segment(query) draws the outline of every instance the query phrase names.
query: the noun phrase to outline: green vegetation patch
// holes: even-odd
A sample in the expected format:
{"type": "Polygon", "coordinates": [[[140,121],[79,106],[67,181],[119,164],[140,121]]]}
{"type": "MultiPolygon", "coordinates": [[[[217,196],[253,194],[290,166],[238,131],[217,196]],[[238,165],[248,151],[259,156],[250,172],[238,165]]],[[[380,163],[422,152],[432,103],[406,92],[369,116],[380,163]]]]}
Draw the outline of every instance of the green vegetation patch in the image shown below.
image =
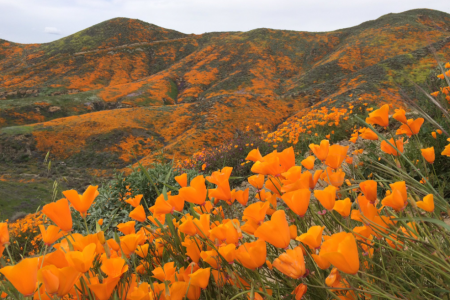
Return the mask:
{"type": "Polygon", "coordinates": [[[0,129],[0,133],[4,133],[10,135],[28,134],[32,132],[33,131],[33,127],[31,126],[11,126],[13,127],[8,127],[0,129]]]}

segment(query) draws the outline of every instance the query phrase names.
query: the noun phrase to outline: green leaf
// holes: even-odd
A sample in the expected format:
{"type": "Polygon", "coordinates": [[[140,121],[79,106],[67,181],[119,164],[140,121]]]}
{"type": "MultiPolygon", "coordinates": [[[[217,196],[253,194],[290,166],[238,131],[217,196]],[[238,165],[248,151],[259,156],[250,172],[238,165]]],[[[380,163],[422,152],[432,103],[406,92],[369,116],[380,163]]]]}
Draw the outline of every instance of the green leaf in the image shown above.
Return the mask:
{"type": "Polygon", "coordinates": [[[433,223],[444,228],[448,231],[450,232],[450,225],[449,225],[444,222],[437,219],[431,218],[424,218],[414,217],[410,217],[408,218],[396,218],[393,220],[402,221],[412,221],[410,220],[416,221],[420,221],[433,223]]]}

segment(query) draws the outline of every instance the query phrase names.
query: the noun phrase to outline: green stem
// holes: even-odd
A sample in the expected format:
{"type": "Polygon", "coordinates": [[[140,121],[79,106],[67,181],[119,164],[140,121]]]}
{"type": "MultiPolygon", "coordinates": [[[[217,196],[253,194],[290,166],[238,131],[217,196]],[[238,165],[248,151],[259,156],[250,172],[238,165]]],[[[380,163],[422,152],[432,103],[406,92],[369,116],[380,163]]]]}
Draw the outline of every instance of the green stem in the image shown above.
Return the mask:
{"type": "Polygon", "coordinates": [[[15,261],[13,259],[9,250],[9,246],[7,243],[5,246],[6,249],[12,264],[15,265],[15,261]]]}
{"type": "Polygon", "coordinates": [[[47,250],[47,245],[45,245],[44,252],[42,258],[41,267],[40,268],[44,267],[43,266],[43,262],[44,264],[45,257],[47,250]]]}
{"type": "Polygon", "coordinates": [[[87,234],[90,234],[90,231],[89,231],[86,219],[86,216],[83,217],[84,222],[87,232],[87,234]]]}

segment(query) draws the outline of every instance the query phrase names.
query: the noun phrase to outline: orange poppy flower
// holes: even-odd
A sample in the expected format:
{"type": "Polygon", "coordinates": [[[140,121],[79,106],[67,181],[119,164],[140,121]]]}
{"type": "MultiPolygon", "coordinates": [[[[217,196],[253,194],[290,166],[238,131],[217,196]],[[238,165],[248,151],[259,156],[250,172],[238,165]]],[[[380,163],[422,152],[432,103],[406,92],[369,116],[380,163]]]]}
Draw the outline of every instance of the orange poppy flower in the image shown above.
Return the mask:
{"type": "Polygon", "coordinates": [[[112,258],[104,260],[103,261],[101,266],[101,270],[109,277],[107,278],[112,278],[119,277],[128,270],[128,265],[126,265],[125,261],[122,257],[118,257],[116,258],[112,258]]]}
{"type": "Polygon", "coordinates": [[[450,144],[446,145],[444,149],[441,153],[441,155],[448,156],[450,156],[450,144]]]}
{"type": "Polygon", "coordinates": [[[436,97],[438,96],[440,92],[439,91],[435,91],[437,92],[430,93],[431,96],[436,97]]]}
{"type": "Polygon", "coordinates": [[[246,233],[251,235],[255,234],[254,233],[260,225],[260,223],[257,223],[252,220],[248,220],[245,224],[241,226],[241,230],[246,233]]]}
{"type": "Polygon", "coordinates": [[[137,234],[130,234],[120,238],[120,246],[123,252],[126,256],[130,256],[132,254],[136,251],[137,247],[143,239],[145,237],[137,234]]]}
{"type": "Polygon", "coordinates": [[[176,195],[172,196],[170,192],[168,192],[168,198],[167,202],[172,206],[172,210],[180,212],[184,209],[185,201],[180,195],[176,195]]]}
{"type": "Polygon", "coordinates": [[[232,194],[232,198],[235,198],[237,202],[244,206],[246,206],[248,202],[249,196],[249,190],[248,188],[244,190],[235,191],[235,193],[233,189],[234,194],[233,192],[232,194]]]}
{"type": "Polygon", "coordinates": [[[390,145],[391,144],[395,146],[402,154],[404,151],[404,145],[403,138],[399,139],[397,139],[394,143],[394,139],[392,138],[388,141],[391,143],[389,144],[385,141],[384,139],[381,143],[381,150],[386,153],[394,156],[398,156],[399,155],[398,152],[390,145]]]}
{"type": "Polygon", "coordinates": [[[192,261],[198,263],[200,256],[201,248],[203,244],[202,243],[199,239],[186,236],[183,243],[182,244],[186,249],[186,255],[190,257],[192,261]]]}
{"type": "Polygon", "coordinates": [[[133,234],[135,233],[135,221],[128,221],[130,222],[122,223],[118,224],[117,226],[118,230],[124,234],[124,235],[133,234]]]}
{"type": "Polygon", "coordinates": [[[135,197],[127,199],[127,200],[124,201],[134,207],[137,207],[140,203],[140,202],[143,197],[143,196],[141,193],[140,195],[136,195],[135,197]]]}
{"type": "Polygon", "coordinates": [[[397,182],[389,185],[391,186],[392,192],[383,199],[381,203],[386,206],[390,207],[397,211],[403,210],[406,206],[408,202],[407,201],[407,195],[406,186],[404,181],[400,181],[402,182],[397,182]]]}
{"type": "Polygon", "coordinates": [[[136,250],[135,253],[142,258],[146,258],[148,254],[149,244],[145,244],[143,245],[139,245],[136,250]]]}
{"type": "Polygon", "coordinates": [[[238,244],[240,238],[242,238],[242,234],[240,230],[240,225],[238,219],[233,219],[235,220],[224,220],[223,223],[210,230],[210,237],[212,240],[217,238],[220,242],[224,242],[228,244],[238,244]]]}
{"type": "Polygon", "coordinates": [[[38,281],[44,284],[46,292],[51,295],[57,295],[58,297],[62,297],[68,294],[73,288],[75,283],[78,279],[80,275],[79,271],[72,267],[66,267],[59,269],[53,265],[47,265],[39,270],[37,275],[38,281]]]}
{"type": "Polygon", "coordinates": [[[200,175],[192,179],[189,187],[184,187],[179,190],[179,194],[185,201],[199,205],[203,205],[206,201],[207,191],[205,183],[205,179],[203,175],[200,175]]]}
{"type": "Polygon", "coordinates": [[[198,270],[193,273],[188,275],[190,279],[189,282],[192,286],[199,287],[203,289],[205,289],[208,285],[211,272],[211,268],[207,268],[203,269],[204,268],[199,268],[198,270]]]}
{"type": "Polygon", "coordinates": [[[378,135],[369,128],[365,128],[360,130],[361,134],[361,138],[369,140],[378,140],[378,135]]]}
{"type": "Polygon", "coordinates": [[[337,268],[341,271],[348,274],[356,274],[359,269],[359,256],[356,241],[352,233],[341,232],[333,235],[322,243],[321,249],[319,255],[323,258],[327,260],[337,268]]]}
{"type": "Polygon", "coordinates": [[[139,205],[133,210],[129,213],[129,217],[137,221],[141,222],[145,222],[146,220],[146,214],[143,206],[141,205],[139,205]]]}
{"type": "Polygon", "coordinates": [[[380,108],[370,113],[368,118],[366,118],[366,122],[369,124],[376,124],[381,126],[386,127],[389,125],[389,105],[387,104],[385,105],[384,105],[380,108]]]}
{"type": "Polygon", "coordinates": [[[345,280],[343,281],[341,276],[337,268],[333,268],[330,273],[329,275],[325,280],[326,285],[330,287],[338,288],[338,287],[342,288],[347,287],[345,280]]]}
{"type": "Polygon", "coordinates": [[[279,157],[273,155],[268,158],[265,158],[263,162],[259,161],[255,162],[251,169],[251,172],[263,175],[267,175],[278,176],[284,171],[280,163],[280,161],[279,157]]]}
{"type": "Polygon", "coordinates": [[[63,232],[62,231],[61,232],[59,227],[53,225],[49,225],[46,230],[43,225],[39,225],[39,227],[42,237],[42,239],[45,245],[49,246],[55,242],[57,240],[63,236],[63,232]]]}
{"type": "Polygon", "coordinates": [[[332,169],[328,167],[326,172],[321,174],[321,179],[322,179],[329,184],[330,184],[336,187],[340,187],[344,183],[345,177],[346,174],[341,170],[337,170],[335,171],[332,169]]]}
{"type": "Polygon", "coordinates": [[[256,149],[254,149],[249,152],[245,160],[247,160],[255,162],[259,161],[263,161],[263,158],[258,148],[256,149]]]}
{"type": "Polygon", "coordinates": [[[263,221],[270,206],[270,202],[256,202],[246,207],[244,211],[243,212],[243,219],[244,221],[249,220],[251,220],[256,223],[259,223],[263,221]]]}
{"type": "Polygon", "coordinates": [[[407,124],[407,119],[405,115],[405,110],[401,109],[396,109],[394,114],[393,117],[396,120],[404,124],[407,124]]]}
{"type": "Polygon", "coordinates": [[[297,226],[295,225],[291,225],[289,226],[290,236],[291,240],[296,239],[297,235],[298,236],[297,232],[298,232],[297,226]]]}
{"type": "Polygon", "coordinates": [[[325,161],[325,164],[329,167],[334,169],[338,169],[347,156],[347,151],[348,153],[349,146],[343,146],[336,144],[330,147],[328,156],[327,157],[325,161]]]}
{"type": "Polygon", "coordinates": [[[421,153],[423,157],[424,157],[427,162],[433,164],[435,160],[435,154],[434,147],[428,147],[430,148],[421,149],[421,153]]]}
{"type": "Polygon", "coordinates": [[[266,243],[263,239],[258,239],[257,241],[250,243],[245,243],[240,246],[235,252],[236,260],[240,262],[243,266],[249,269],[253,270],[261,266],[265,263],[267,254],[266,243]]]}
{"type": "Polygon", "coordinates": [[[197,234],[197,228],[194,223],[193,221],[193,217],[191,216],[187,216],[185,220],[182,222],[178,228],[178,229],[180,232],[190,236],[193,236],[197,234]]]}
{"type": "Polygon", "coordinates": [[[291,210],[298,215],[302,217],[304,216],[308,208],[310,200],[311,192],[309,189],[300,189],[298,190],[286,193],[282,196],[282,199],[291,210]]]}
{"type": "Polygon", "coordinates": [[[359,185],[364,195],[371,203],[375,203],[377,199],[377,182],[373,180],[367,180],[365,181],[360,183],[359,185]]]}
{"type": "Polygon", "coordinates": [[[232,263],[235,259],[236,244],[229,244],[228,245],[219,247],[218,251],[221,256],[229,263],[232,263]]]}
{"type": "Polygon", "coordinates": [[[301,300],[304,295],[305,295],[307,291],[307,287],[306,285],[302,283],[297,286],[291,294],[294,295],[295,295],[295,300],[301,300]]]}
{"type": "Polygon", "coordinates": [[[354,144],[355,144],[359,136],[358,132],[356,132],[352,134],[350,139],[348,140],[351,142],[354,144]]]}
{"type": "Polygon", "coordinates": [[[220,261],[220,258],[216,250],[211,250],[209,251],[202,251],[200,252],[200,256],[204,262],[208,263],[209,265],[215,269],[218,269],[218,265],[220,261]]]}
{"type": "MultiPolygon", "coordinates": [[[[150,285],[146,282],[144,282],[139,285],[139,287],[129,288],[129,291],[127,295],[127,300],[147,300],[154,299],[153,294],[154,293],[149,291],[151,291],[150,285]]],[[[154,284],[155,288],[156,284],[154,284]]]]}
{"type": "Polygon", "coordinates": [[[301,234],[298,238],[297,236],[296,240],[299,241],[308,246],[313,250],[319,248],[322,243],[322,235],[323,229],[326,227],[322,226],[313,226],[308,229],[307,233],[301,234]]]}
{"type": "Polygon", "coordinates": [[[322,140],[320,144],[321,145],[311,144],[310,143],[309,147],[314,154],[320,161],[324,161],[327,157],[329,152],[329,141],[327,140],[322,140]]]}
{"type": "Polygon", "coordinates": [[[67,199],[63,198],[55,202],[43,206],[43,213],[55,223],[62,230],[67,232],[72,230],[72,217],[67,199]]]}
{"type": "Polygon", "coordinates": [[[300,166],[294,166],[285,172],[281,174],[284,179],[283,181],[282,179],[283,185],[294,183],[300,179],[302,174],[302,167],[300,166]]]}
{"type": "Polygon", "coordinates": [[[315,157],[313,156],[308,156],[306,159],[302,160],[301,165],[302,163],[302,166],[309,170],[312,170],[314,167],[315,157]]]}
{"type": "Polygon", "coordinates": [[[206,179],[210,182],[217,185],[218,188],[209,190],[209,198],[215,198],[217,204],[219,199],[225,201],[228,203],[232,202],[236,199],[232,199],[231,188],[230,190],[229,179],[232,171],[232,167],[224,167],[222,170],[213,172],[211,176],[207,176],[206,179]]]}
{"type": "Polygon", "coordinates": [[[255,175],[248,177],[248,182],[254,187],[259,190],[261,190],[264,185],[265,176],[260,174],[256,174],[258,175],[255,175]]]}
{"type": "Polygon", "coordinates": [[[420,201],[416,202],[416,205],[420,208],[428,212],[433,212],[434,210],[434,198],[433,194],[428,194],[428,195],[424,197],[422,201],[420,201]]]}
{"type": "Polygon", "coordinates": [[[183,175],[175,176],[174,178],[177,183],[182,187],[187,187],[187,179],[188,181],[187,174],[185,173],[181,174],[183,175]]]}
{"type": "Polygon", "coordinates": [[[39,266],[53,265],[57,267],[58,268],[63,268],[69,266],[69,264],[65,258],[65,254],[62,250],[58,249],[54,251],[53,252],[46,255],[45,256],[44,262],[42,264],[42,255],[39,259],[39,266]]]}
{"type": "Polygon", "coordinates": [[[293,147],[292,146],[288,148],[287,148],[281,152],[276,154],[276,155],[279,160],[280,164],[282,168],[282,172],[284,172],[288,170],[292,167],[295,166],[295,155],[293,147]]]}
{"type": "Polygon", "coordinates": [[[438,138],[437,137],[436,132],[433,131],[431,134],[434,139],[438,138]]]}
{"type": "Polygon", "coordinates": [[[173,212],[174,208],[170,202],[165,200],[164,201],[164,196],[162,193],[156,200],[154,205],[148,209],[154,214],[168,214],[173,212]]]}
{"type": "Polygon", "coordinates": [[[407,120],[407,124],[402,124],[396,132],[397,135],[404,134],[408,135],[410,137],[419,133],[421,127],[424,122],[424,119],[422,118],[417,118],[416,120],[410,119],[407,120]]]}
{"type": "Polygon", "coordinates": [[[175,275],[176,269],[174,266],[174,262],[171,262],[164,264],[163,268],[159,267],[155,268],[152,272],[153,274],[152,278],[153,277],[163,282],[167,281],[174,282],[175,282],[175,275]]]}
{"type": "MultiPolygon", "coordinates": [[[[317,184],[318,180],[319,180],[321,175],[323,172],[323,170],[317,170],[313,173],[315,174],[311,177],[309,177],[309,187],[310,189],[314,189],[317,184]]],[[[304,173],[308,173],[310,172],[306,172],[304,173]]]]}
{"type": "Polygon", "coordinates": [[[303,253],[300,247],[297,247],[292,250],[286,250],[286,253],[282,253],[279,257],[275,259],[273,263],[273,267],[274,267],[287,276],[294,279],[298,279],[302,277],[305,273],[306,269],[305,268],[305,264],[304,260],[303,253]]]}
{"type": "Polygon", "coordinates": [[[273,270],[273,266],[271,262],[268,260],[266,260],[266,264],[269,269],[269,270],[273,270]]]}
{"type": "Polygon", "coordinates": [[[331,264],[330,263],[329,261],[316,254],[311,254],[312,257],[315,262],[320,269],[325,270],[329,268],[331,264]]]}
{"type": "Polygon", "coordinates": [[[26,297],[33,295],[36,289],[37,280],[38,264],[38,257],[32,258],[26,258],[22,260],[14,266],[7,266],[1,269],[0,271],[17,290],[26,297]]]}
{"type": "Polygon", "coordinates": [[[185,299],[185,297],[189,300],[195,300],[200,298],[201,289],[199,287],[191,286],[190,287],[188,283],[181,281],[176,282],[172,283],[169,289],[170,299],[179,300],[185,299]]]}
{"type": "Polygon", "coordinates": [[[97,221],[97,222],[101,227],[103,225],[104,221],[104,219],[102,218],[97,221]]]}
{"type": "Polygon", "coordinates": [[[199,219],[194,219],[193,221],[196,227],[198,235],[204,238],[206,238],[209,236],[210,228],[210,215],[208,214],[202,214],[199,219]]]}
{"type": "Polygon", "coordinates": [[[95,199],[99,194],[97,190],[98,186],[89,186],[83,194],[84,195],[79,195],[77,191],[73,190],[64,191],[63,194],[69,201],[73,206],[81,215],[84,218],[86,215],[87,210],[89,209],[95,199]]]}
{"type": "Polygon", "coordinates": [[[255,231],[254,236],[260,238],[278,248],[285,248],[289,246],[290,240],[290,236],[289,225],[286,219],[286,213],[282,210],[277,210],[272,216],[270,221],[265,222],[255,231]]]}
{"type": "Polygon", "coordinates": [[[70,266],[74,267],[78,272],[84,273],[88,271],[91,267],[96,254],[95,252],[96,250],[96,245],[95,243],[91,243],[82,250],[84,251],[74,251],[68,252],[65,256],[70,266]]]}
{"type": "Polygon", "coordinates": [[[400,228],[404,235],[412,238],[416,239],[418,238],[416,234],[418,233],[417,226],[415,222],[408,222],[406,227],[401,226],[400,228]]]}
{"type": "Polygon", "coordinates": [[[8,223],[4,222],[5,223],[0,223],[0,246],[4,247],[3,246],[10,243],[9,240],[9,234],[8,227],[8,223]]]}
{"type": "Polygon", "coordinates": [[[336,187],[332,186],[328,186],[323,190],[316,190],[314,191],[314,195],[322,205],[324,207],[328,210],[330,211],[334,208],[336,197],[336,187]]]}
{"type": "Polygon", "coordinates": [[[334,206],[333,210],[337,211],[341,216],[345,218],[349,216],[351,211],[352,202],[351,202],[350,198],[346,198],[343,200],[336,201],[334,206]]]}
{"type": "Polygon", "coordinates": [[[92,277],[94,278],[91,278],[88,284],[89,289],[93,292],[98,300],[106,300],[110,299],[113,292],[116,286],[120,279],[120,277],[112,278],[107,278],[103,280],[103,283],[99,283],[99,279],[96,277],[92,277]]]}

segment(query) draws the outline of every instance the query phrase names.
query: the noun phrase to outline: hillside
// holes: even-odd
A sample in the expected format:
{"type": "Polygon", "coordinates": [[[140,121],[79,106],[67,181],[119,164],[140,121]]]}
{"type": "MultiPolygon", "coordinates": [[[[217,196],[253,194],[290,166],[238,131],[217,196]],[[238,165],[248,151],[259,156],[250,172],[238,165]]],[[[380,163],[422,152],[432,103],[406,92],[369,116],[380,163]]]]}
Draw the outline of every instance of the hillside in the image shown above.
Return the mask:
{"type": "Polygon", "coordinates": [[[123,168],[135,161],[132,153],[147,165],[163,152],[166,158],[186,158],[203,147],[216,145],[248,126],[259,122],[267,128],[274,128],[290,118],[295,119],[304,114],[307,107],[334,104],[351,103],[357,99],[380,102],[398,101],[390,95],[401,85],[409,84],[408,78],[423,84],[436,62],[428,47],[431,43],[442,60],[450,59],[450,14],[426,9],[386,15],[351,28],[319,33],[264,29],[257,29],[247,32],[228,32],[188,35],[136,20],[121,18],[110,20],[51,43],[26,45],[0,40],[0,149],[5,173],[21,173],[14,170],[18,164],[27,166],[34,161],[41,161],[49,150],[54,160],[63,163],[62,172],[70,179],[75,169],[97,174],[110,170],[123,168]]]}

